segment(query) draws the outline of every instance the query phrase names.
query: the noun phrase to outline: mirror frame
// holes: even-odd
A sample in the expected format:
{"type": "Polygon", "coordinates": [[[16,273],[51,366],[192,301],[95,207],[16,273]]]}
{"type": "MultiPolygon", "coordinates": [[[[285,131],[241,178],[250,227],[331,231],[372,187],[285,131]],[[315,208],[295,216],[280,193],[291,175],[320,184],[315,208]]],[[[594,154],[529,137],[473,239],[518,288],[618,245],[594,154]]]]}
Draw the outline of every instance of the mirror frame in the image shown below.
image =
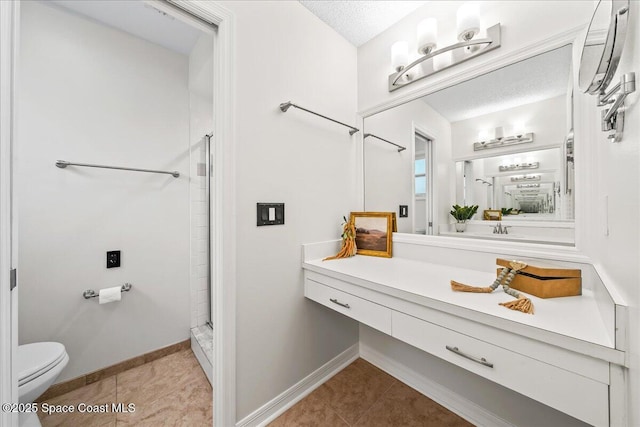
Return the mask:
{"type": "Polygon", "coordinates": [[[629,10],[629,0],[599,0],[594,12],[586,33],[580,60],[580,67],[578,75],[578,87],[584,92],[592,95],[596,95],[604,92],[610,83],[617,69],[625,42],[628,22],[629,10]],[[591,31],[598,8],[607,4],[610,4],[610,21],[599,62],[594,75],[587,78],[590,82],[586,87],[581,85],[581,81],[585,71],[585,59],[586,39],[591,31]]]}
{"type": "MultiPolygon", "coordinates": [[[[376,114],[412,101],[474,78],[546,52],[571,44],[578,48],[582,45],[587,24],[582,24],[543,40],[525,45],[492,61],[479,64],[472,69],[462,69],[458,72],[441,76],[432,82],[402,96],[395,97],[358,112],[358,124],[364,127],[364,119],[376,114]]],[[[455,248],[483,252],[509,251],[511,255],[532,256],[538,253],[540,247],[544,247],[546,255],[577,262],[588,262],[589,258],[580,249],[584,237],[584,217],[576,215],[575,222],[575,246],[548,245],[543,243],[527,244],[508,241],[496,241],[435,235],[418,235],[406,233],[394,233],[394,242],[448,248],[455,248]]],[[[356,170],[358,187],[357,204],[364,210],[364,142],[360,134],[358,141],[356,170]]],[[[585,203],[586,193],[581,193],[576,200],[576,211],[585,203]]],[[[584,168],[588,169],[587,160],[589,156],[585,151],[580,157],[585,156],[584,168]]],[[[576,181],[584,181],[585,177],[580,172],[576,177],[576,181]]],[[[574,51],[575,56],[580,51],[574,51]]],[[[577,77],[576,71],[573,77],[577,77]]]]}

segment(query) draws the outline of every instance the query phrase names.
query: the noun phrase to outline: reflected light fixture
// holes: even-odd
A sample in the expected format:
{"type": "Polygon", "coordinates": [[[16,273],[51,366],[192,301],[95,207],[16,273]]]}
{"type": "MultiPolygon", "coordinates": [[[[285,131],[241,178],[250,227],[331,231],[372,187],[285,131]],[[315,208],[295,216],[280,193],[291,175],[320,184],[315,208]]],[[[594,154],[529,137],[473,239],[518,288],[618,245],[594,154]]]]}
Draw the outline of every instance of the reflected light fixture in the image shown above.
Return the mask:
{"type": "Polygon", "coordinates": [[[519,170],[531,169],[535,169],[539,168],[539,162],[530,162],[526,163],[519,163],[508,165],[500,165],[499,167],[499,171],[501,172],[519,170]]]}
{"type": "Polygon", "coordinates": [[[474,151],[478,151],[486,149],[497,148],[521,144],[528,143],[532,143],[534,135],[533,133],[528,133],[520,135],[513,135],[505,137],[497,137],[498,130],[503,128],[496,128],[496,137],[493,139],[487,141],[483,140],[473,144],[474,151]]]}
{"type": "Polygon", "coordinates": [[[540,184],[538,183],[533,183],[529,184],[519,184],[518,183],[517,188],[539,188],[540,186],[540,184]]]}
{"type": "Polygon", "coordinates": [[[393,72],[389,77],[389,92],[394,91],[406,85],[500,47],[501,43],[501,31],[500,22],[486,29],[486,37],[479,38],[480,30],[480,19],[476,3],[469,2],[462,5],[458,10],[456,16],[456,31],[458,42],[438,48],[438,24],[436,18],[428,18],[421,21],[417,27],[417,51],[420,57],[409,64],[408,43],[404,41],[394,43],[391,48],[391,63],[393,72]],[[433,69],[425,69],[416,66],[433,57],[433,69]],[[415,68],[415,73],[408,72],[415,68]]]}
{"type": "Polygon", "coordinates": [[[519,176],[515,176],[511,177],[511,181],[513,182],[530,181],[540,181],[541,177],[541,175],[521,175],[519,176]]]}

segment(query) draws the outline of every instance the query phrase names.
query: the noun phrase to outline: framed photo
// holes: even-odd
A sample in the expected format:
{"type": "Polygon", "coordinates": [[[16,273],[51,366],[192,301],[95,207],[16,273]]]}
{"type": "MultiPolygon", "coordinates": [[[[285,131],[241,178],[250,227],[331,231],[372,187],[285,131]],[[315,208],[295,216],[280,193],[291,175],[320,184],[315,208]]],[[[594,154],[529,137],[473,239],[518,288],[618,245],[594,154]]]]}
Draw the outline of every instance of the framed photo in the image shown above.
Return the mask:
{"type": "Polygon", "coordinates": [[[390,212],[351,212],[349,220],[354,222],[356,230],[356,238],[357,254],[384,257],[392,257],[392,245],[393,219],[394,213],[390,212]]]}
{"type": "Polygon", "coordinates": [[[483,215],[483,219],[486,220],[502,220],[502,211],[500,210],[484,210],[483,215]]]}

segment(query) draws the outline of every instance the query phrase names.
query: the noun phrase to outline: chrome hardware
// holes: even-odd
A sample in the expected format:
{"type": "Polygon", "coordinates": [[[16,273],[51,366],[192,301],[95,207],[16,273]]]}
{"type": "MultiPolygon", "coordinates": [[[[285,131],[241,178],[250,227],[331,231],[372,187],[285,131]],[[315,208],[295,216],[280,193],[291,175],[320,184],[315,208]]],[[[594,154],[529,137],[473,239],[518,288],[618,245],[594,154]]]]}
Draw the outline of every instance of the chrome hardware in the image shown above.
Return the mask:
{"type": "Polygon", "coordinates": [[[69,166],[76,166],[97,168],[112,169],[121,170],[142,172],[163,174],[167,174],[171,175],[175,178],[179,178],[180,174],[178,171],[166,171],[146,169],[134,168],[101,165],[80,163],[75,163],[62,160],[56,160],[56,166],[63,169],[69,166]]]}
{"type": "MultiPolygon", "coordinates": [[[[99,296],[99,293],[93,290],[89,289],[90,290],[85,290],[83,293],[83,297],[86,299],[94,298],[99,296]]],[[[131,290],[132,286],[130,283],[125,283],[121,288],[121,292],[128,292],[131,290]]]]}
{"type": "Polygon", "coordinates": [[[494,364],[489,362],[484,358],[479,358],[472,356],[469,355],[460,351],[457,347],[453,347],[446,345],[446,349],[452,352],[465,358],[470,360],[488,367],[493,368],[494,364]]]}
{"type": "Polygon", "coordinates": [[[498,223],[498,224],[494,226],[490,226],[493,230],[493,234],[508,234],[508,228],[511,226],[502,226],[501,223],[498,223]]]}
{"type": "Polygon", "coordinates": [[[345,308],[350,309],[350,305],[346,303],[342,303],[337,300],[338,299],[330,298],[330,301],[345,308]]]}
{"type": "Polygon", "coordinates": [[[350,129],[348,134],[352,135],[359,131],[359,129],[341,122],[315,112],[302,107],[295,104],[290,101],[279,104],[279,107],[282,112],[286,112],[290,107],[294,107],[307,112],[323,118],[328,120],[346,127],[350,129]]]}
{"type": "Polygon", "coordinates": [[[382,138],[370,133],[365,133],[363,136],[363,138],[372,137],[395,146],[399,148],[398,149],[397,151],[400,152],[406,150],[406,147],[399,145],[383,138],[382,138]]]}

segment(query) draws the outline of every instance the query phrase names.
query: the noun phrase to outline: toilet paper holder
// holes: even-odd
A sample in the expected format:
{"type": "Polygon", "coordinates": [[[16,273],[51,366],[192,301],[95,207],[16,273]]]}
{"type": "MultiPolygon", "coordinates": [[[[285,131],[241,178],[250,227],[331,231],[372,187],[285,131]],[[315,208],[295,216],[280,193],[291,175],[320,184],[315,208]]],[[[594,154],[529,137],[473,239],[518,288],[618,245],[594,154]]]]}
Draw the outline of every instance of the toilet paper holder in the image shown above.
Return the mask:
{"type": "MultiPolygon", "coordinates": [[[[99,296],[99,292],[89,289],[90,290],[85,290],[83,293],[83,297],[86,299],[94,298],[99,296]]],[[[132,284],[128,283],[125,283],[121,288],[121,292],[128,292],[132,289],[132,284]]]]}

